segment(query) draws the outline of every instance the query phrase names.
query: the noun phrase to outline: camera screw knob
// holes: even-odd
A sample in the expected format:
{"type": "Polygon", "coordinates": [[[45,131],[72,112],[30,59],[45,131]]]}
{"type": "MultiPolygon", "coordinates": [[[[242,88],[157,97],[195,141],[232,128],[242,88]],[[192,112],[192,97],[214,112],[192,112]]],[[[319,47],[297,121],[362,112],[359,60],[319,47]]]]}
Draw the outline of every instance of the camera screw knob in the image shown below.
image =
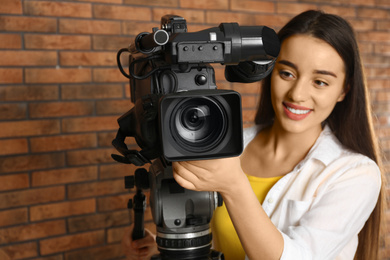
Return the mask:
{"type": "Polygon", "coordinates": [[[198,74],[197,76],[196,74],[195,81],[197,85],[205,85],[207,82],[207,78],[206,76],[202,74],[198,74]]]}

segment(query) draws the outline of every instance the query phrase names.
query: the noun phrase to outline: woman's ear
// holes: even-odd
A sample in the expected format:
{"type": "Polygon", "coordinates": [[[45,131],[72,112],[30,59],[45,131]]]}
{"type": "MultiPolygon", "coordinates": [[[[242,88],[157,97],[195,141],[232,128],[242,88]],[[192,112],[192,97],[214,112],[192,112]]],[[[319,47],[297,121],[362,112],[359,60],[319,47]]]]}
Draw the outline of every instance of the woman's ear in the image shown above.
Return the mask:
{"type": "Polygon", "coordinates": [[[345,97],[349,91],[350,89],[350,85],[348,85],[344,88],[343,92],[342,92],[337,100],[337,102],[339,102],[343,101],[345,97]]]}

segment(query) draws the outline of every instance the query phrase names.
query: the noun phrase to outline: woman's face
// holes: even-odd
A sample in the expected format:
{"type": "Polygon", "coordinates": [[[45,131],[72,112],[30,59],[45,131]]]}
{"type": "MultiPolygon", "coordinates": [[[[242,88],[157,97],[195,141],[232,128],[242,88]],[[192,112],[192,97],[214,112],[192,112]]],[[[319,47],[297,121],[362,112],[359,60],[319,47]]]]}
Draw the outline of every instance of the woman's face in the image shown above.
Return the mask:
{"type": "Polygon", "coordinates": [[[308,35],[294,35],[284,40],[281,46],[280,53],[271,76],[271,98],[276,117],[275,123],[287,132],[301,133],[312,130],[317,131],[321,131],[321,123],[329,116],[337,102],[343,101],[345,95],[344,91],[345,73],[344,62],[337,52],[326,42],[308,35]]]}

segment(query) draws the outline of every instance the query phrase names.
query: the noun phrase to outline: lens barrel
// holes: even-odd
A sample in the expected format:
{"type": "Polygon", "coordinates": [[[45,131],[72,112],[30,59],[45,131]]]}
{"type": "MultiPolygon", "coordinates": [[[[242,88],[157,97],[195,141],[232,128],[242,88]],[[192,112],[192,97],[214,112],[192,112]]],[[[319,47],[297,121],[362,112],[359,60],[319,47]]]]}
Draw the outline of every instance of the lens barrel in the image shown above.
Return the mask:
{"type": "Polygon", "coordinates": [[[162,143],[163,154],[166,159],[170,161],[175,161],[197,159],[220,158],[239,155],[242,151],[243,147],[242,136],[241,98],[237,92],[228,90],[196,90],[169,94],[161,98],[159,104],[159,124],[160,139],[162,143]]]}

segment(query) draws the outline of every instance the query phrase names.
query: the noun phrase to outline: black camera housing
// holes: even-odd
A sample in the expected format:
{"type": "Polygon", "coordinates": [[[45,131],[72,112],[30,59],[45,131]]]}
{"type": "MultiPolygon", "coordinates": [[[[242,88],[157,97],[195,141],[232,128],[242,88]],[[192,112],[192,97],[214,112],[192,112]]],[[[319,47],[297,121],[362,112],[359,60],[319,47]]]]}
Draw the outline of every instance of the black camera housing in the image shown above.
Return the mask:
{"type": "Polygon", "coordinates": [[[240,26],[236,23],[222,23],[218,26],[197,32],[188,33],[185,18],[173,15],[167,15],[161,18],[161,29],[154,28],[152,33],[140,33],[130,47],[119,51],[117,57],[118,65],[123,75],[129,78],[131,99],[135,106],[118,120],[120,128],[113,144],[123,156],[113,155],[115,160],[125,163],[132,163],[140,166],[157,158],[162,158],[167,161],[196,160],[238,156],[243,151],[243,128],[240,94],[231,90],[217,90],[214,70],[209,63],[219,63],[225,66],[225,76],[228,81],[248,83],[258,81],[265,77],[272,71],[274,63],[279,52],[280,45],[276,32],[265,26],[240,26]],[[124,71],[120,63],[120,56],[123,51],[129,52],[129,75],[124,71]],[[141,150],[128,150],[123,140],[129,136],[135,138],[141,150]]]}

